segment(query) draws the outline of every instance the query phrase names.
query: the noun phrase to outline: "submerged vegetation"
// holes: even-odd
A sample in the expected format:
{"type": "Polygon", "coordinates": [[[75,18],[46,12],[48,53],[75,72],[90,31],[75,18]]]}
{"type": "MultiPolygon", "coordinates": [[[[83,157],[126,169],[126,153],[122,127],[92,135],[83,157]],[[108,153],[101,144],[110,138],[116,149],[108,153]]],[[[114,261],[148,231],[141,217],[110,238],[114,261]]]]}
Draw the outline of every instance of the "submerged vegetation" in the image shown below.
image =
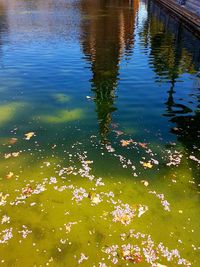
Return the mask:
{"type": "Polygon", "coordinates": [[[17,113],[24,110],[26,104],[17,102],[11,102],[7,104],[4,104],[0,105],[0,115],[1,113],[0,120],[0,124],[1,128],[3,126],[14,119],[17,113]]]}
{"type": "Polygon", "coordinates": [[[57,93],[56,95],[55,93],[52,97],[59,103],[63,103],[61,104],[67,103],[71,100],[69,95],[68,95],[61,93],[57,93]]]}
{"type": "Polygon", "coordinates": [[[63,123],[73,121],[79,120],[83,118],[84,116],[84,111],[81,109],[74,109],[72,110],[61,110],[57,112],[55,116],[53,115],[45,115],[40,117],[41,121],[48,123],[55,123],[55,124],[59,123],[63,123]]]}

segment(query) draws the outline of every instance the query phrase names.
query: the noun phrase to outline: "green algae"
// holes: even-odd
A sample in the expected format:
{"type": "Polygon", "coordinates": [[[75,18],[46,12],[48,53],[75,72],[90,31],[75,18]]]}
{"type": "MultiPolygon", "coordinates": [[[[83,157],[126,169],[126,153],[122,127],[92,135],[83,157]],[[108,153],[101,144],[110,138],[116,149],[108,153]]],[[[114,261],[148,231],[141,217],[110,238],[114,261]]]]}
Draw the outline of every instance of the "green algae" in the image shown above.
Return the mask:
{"type": "Polygon", "coordinates": [[[70,122],[80,120],[84,118],[84,111],[81,109],[80,109],[76,108],[78,109],[68,110],[62,110],[57,112],[56,115],[51,115],[41,116],[41,120],[42,122],[56,124],[70,122]]]}
{"type": "Polygon", "coordinates": [[[56,94],[55,94],[52,96],[57,102],[62,104],[70,102],[71,98],[70,96],[62,93],[58,93],[56,94]]]}
{"type": "Polygon", "coordinates": [[[25,103],[9,102],[11,103],[0,105],[0,115],[1,113],[0,120],[0,126],[2,126],[14,119],[17,113],[23,109],[25,108],[25,103]]]}

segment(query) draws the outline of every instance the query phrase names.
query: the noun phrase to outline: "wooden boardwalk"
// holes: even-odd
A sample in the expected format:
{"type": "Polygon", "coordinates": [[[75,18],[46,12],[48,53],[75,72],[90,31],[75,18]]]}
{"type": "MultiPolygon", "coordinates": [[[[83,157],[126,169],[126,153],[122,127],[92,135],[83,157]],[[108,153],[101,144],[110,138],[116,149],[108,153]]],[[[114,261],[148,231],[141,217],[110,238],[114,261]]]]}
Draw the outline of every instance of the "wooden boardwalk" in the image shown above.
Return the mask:
{"type": "Polygon", "coordinates": [[[184,23],[187,28],[193,32],[194,32],[194,34],[199,36],[200,38],[200,15],[197,14],[188,9],[186,6],[182,6],[178,4],[175,0],[154,0],[156,1],[171,11],[184,23]]]}

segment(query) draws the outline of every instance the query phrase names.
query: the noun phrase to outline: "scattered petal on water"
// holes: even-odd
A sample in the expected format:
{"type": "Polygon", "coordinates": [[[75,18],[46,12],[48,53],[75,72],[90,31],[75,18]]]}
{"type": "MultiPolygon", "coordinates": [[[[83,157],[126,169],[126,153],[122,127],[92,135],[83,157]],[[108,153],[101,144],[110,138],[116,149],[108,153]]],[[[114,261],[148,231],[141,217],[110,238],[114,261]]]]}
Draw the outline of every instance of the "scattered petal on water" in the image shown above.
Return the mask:
{"type": "Polygon", "coordinates": [[[81,256],[79,260],[78,259],[78,264],[81,264],[83,261],[88,260],[89,256],[88,258],[84,253],[81,253],[81,256]]]}

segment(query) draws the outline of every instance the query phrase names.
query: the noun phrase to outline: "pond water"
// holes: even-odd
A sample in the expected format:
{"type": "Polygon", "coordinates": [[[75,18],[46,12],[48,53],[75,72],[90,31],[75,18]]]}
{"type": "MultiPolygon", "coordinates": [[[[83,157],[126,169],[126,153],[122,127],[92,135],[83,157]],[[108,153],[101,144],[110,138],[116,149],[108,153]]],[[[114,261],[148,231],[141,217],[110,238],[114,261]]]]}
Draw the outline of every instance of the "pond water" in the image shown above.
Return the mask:
{"type": "Polygon", "coordinates": [[[151,266],[156,267],[199,266],[200,252],[200,74],[200,40],[179,21],[158,5],[155,1],[137,0],[0,0],[0,168],[0,266],[68,266],[106,267],[111,266],[151,266]]]}

